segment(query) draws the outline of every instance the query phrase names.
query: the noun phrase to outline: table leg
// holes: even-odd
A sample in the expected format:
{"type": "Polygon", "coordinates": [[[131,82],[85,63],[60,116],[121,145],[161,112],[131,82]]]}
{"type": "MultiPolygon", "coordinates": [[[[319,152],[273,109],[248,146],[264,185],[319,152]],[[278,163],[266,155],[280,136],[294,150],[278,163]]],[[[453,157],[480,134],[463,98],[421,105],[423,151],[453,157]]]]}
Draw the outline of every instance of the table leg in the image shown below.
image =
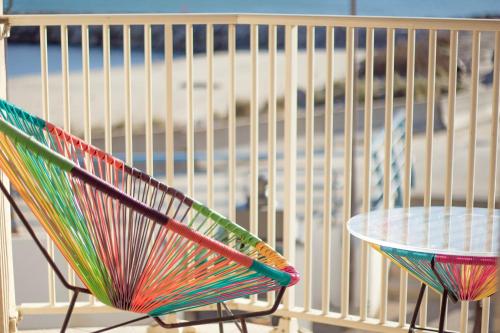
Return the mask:
{"type": "Polygon", "coordinates": [[[422,283],[418,298],[416,303],[411,322],[409,329],[409,333],[413,333],[415,329],[416,322],[418,315],[419,311],[426,288],[427,287],[425,283],[422,283]]]}

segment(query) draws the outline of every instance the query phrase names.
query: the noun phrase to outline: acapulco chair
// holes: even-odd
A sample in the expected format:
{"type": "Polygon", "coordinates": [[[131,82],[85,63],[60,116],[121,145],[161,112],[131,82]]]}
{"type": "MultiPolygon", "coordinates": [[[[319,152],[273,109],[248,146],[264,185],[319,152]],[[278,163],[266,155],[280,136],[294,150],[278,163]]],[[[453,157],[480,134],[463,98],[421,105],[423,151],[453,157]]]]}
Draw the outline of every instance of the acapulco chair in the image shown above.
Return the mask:
{"type": "Polygon", "coordinates": [[[299,274],[281,255],[257,237],[221,215],[175,189],[130,166],[48,122],[36,117],[5,101],[0,99],[0,167],[79,278],[85,287],[69,284],[45,249],[4,184],[0,183],[2,191],[64,286],[74,291],[61,330],[66,331],[78,294],[83,293],[94,295],[103,304],[143,315],[138,318],[100,330],[100,332],[150,317],[166,328],[171,328],[229,321],[240,321],[242,330],[246,331],[245,318],[272,314],[276,310],[286,289],[299,281],[299,274]],[[223,315],[221,309],[223,302],[236,298],[269,292],[276,291],[275,302],[269,310],[249,313],[223,315]],[[167,324],[160,317],[167,314],[203,306],[217,303],[219,316],[207,319],[167,324]]]}

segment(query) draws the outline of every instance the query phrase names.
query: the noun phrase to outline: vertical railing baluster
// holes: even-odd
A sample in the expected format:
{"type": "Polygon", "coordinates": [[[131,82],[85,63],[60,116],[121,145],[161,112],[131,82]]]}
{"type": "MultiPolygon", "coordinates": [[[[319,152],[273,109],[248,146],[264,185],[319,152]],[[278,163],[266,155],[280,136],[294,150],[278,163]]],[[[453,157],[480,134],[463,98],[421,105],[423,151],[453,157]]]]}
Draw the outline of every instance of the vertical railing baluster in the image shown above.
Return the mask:
{"type": "MultiPolygon", "coordinates": [[[[259,77],[258,72],[259,68],[258,57],[258,25],[250,25],[250,40],[251,74],[250,123],[250,204],[250,221],[249,225],[251,234],[258,235],[258,184],[259,162],[258,150],[259,136],[259,119],[258,115],[259,111],[258,94],[258,83],[259,77]]],[[[256,302],[256,297],[255,296],[250,299],[256,302]]]]}
{"type": "MultiPolygon", "coordinates": [[[[365,64],[365,85],[364,116],[364,144],[363,149],[364,153],[363,166],[363,173],[364,177],[363,188],[363,205],[362,209],[363,213],[369,213],[371,205],[371,159],[372,147],[371,143],[372,139],[373,103],[373,75],[374,53],[374,28],[366,28],[366,35],[365,64]]],[[[369,268],[368,264],[369,252],[368,243],[363,241],[361,250],[360,273],[360,320],[364,321],[367,317],[368,307],[368,280],[369,268]]]]}
{"type": "MultiPolygon", "coordinates": [[[[403,207],[408,208],[410,207],[411,199],[411,193],[412,151],[413,129],[414,95],[415,58],[415,29],[408,29],[407,34],[407,61],[406,84],[406,103],[405,107],[406,111],[405,128],[405,137],[404,160],[405,160],[403,184],[403,207]]],[[[399,315],[399,324],[402,328],[406,323],[407,301],[408,273],[406,270],[401,270],[400,275],[399,315]]]]}
{"type": "MultiPolygon", "coordinates": [[[[297,120],[297,30],[297,25],[287,25],[285,28],[285,58],[286,62],[285,87],[285,143],[284,154],[285,168],[284,191],[284,223],[283,229],[284,247],[284,255],[292,265],[295,261],[296,227],[296,160],[297,144],[296,146],[297,120]]],[[[293,308],[295,299],[295,288],[293,287],[288,289],[284,303],[285,309],[289,309],[293,308]]]]}
{"type": "Polygon", "coordinates": [[[334,40],[334,27],[326,27],[326,56],[327,68],[325,88],[325,106],[324,153],[324,170],[323,193],[323,253],[322,289],[321,308],[324,315],[328,314],[330,310],[330,291],[331,271],[329,268],[331,265],[331,239],[332,217],[332,196],[333,170],[332,166],[333,152],[333,85],[334,76],[333,74],[334,40]]]}
{"type": "Polygon", "coordinates": [[[82,33],[82,60],[83,82],[83,104],[84,126],[84,140],[90,144],[92,139],[91,132],[91,123],[90,100],[90,83],[89,60],[89,29],[88,25],[82,25],[81,29],[82,33]]]}
{"type": "MultiPolygon", "coordinates": [[[[47,121],[51,120],[50,119],[49,104],[49,93],[48,70],[47,47],[47,26],[41,24],[40,28],[40,52],[41,68],[42,90],[42,109],[43,119],[47,121]]],[[[48,283],[49,303],[53,306],[56,301],[55,273],[48,264],[48,283]]],[[[53,259],[54,256],[54,245],[53,241],[49,238],[47,238],[47,251],[53,259]]]]}
{"type": "Polygon", "coordinates": [[[145,138],[146,160],[146,172],[151,175],[153,174],[153,117],[152,94],[152,61],[151,38],[151,25],[147,23],[144,27],[144,52],[145,90],[145,110],[146,116],[145,123],[145,138]]]}
{"type": "MultiPolygon", "coordinates": [[[[68,53],[68,29],[66,25],[62,25],[60,28],[61,44],[61,66],[62,81],[63,108],[63,126],[64,130],[70,132],[71,128],[70,103],[69,78],[68,53]]],[[[74,271],[68,263],[67,265],[68,283],[75,285],[75,275],[74,271]]],[[[73,291],[68,291],[68,300],[70,300],[73,295],[73,291]]]]}
{"type": "MultiPolygon", "coordinates": [[[[426,138],[424,178],[424,207],[430,207],[432,202],[432,166],[433,142],[434,120],[435,91],[436,45],[437,41],[436,37],[437,35],[436,30],[429,30],[428,68],[427,83],[426,121],[426,138]]],[[[428,289],[424,294],[422,304],[420,310],[420,326],[426,326],[427,322],[428,289]]]]}
{"type": "Polygon", "coordinates": [[[436,50],[436,30],[429,30],[428,70],[427,81],[426,123],[426,150],[424,178],[424,206],[429,207],[432,201],[432,164],[433,142],[434,120],[435,83],[436,50]]]}
{"type": "Polygon", "coordinates": [[[413,130],[414,97],[415,60],[415,29],[408,29],[407,52],[406,97],[406,101],[405,108],[406,112],[405,131],[405,166],[403,184],[403,206],[406,208],[410,207],[411,201],[411,192],[412,152],[413,130]]]}
{"type": "MultiPolygon", "coordinates": [[[[391,182],[392,172],[391,174],[392,153],[392,133],[394,77],[394,40],[395,32],[393,28],[388,28],[387,32],[386,73],[385,98],[384,144],[384,173],[383,196],[383,205],[384,209],[390,208],[392,200],[391,182]]],[[[382,277],[381,282],[381,301],[379,317],[381,323],[385,323],[387,319],[388,276],[388,264],[386,259],[383,259],[381,273],[382,277]]]]}
{"type": "MultiPolygon", "coordinates": [[[[5,332],[14,332],[15,326],[19,319],[16,315],[18,310],[15,299],[12,247],[11,208],[7,200],[3,200],[3,192],[0,197],[0,228],[0,259],[0,331],[5,332]]],[[[4,42],[0,42],[0,49],[2,60],[0,72],[2,72],[0,80],[2,90],[0,94],[2,98],[6,98],[6,84],[7,80],[6,76],[5,55],[5,47],[4,42]]],[[[0,179],[5,187],[9,189],[10,185],[9,180],[4,173],[0,173],[0,179]]]]}
{"type": "Polygon", "coordinates": [[[383,204],[385,209],[390,208],[392,199],[391,194],[391,168],[392,158],[391,154],[392,148],[392,130],[393,112],[394,78],[394,40],[395,32],[393,28],[388,28],[387,33],[386,69],[385,96],[385,112],[384,133],[385,137],[384,146],[384,189],[383,204]]]}
{"type": "MultiPolygon", "coordinates": [[[[250,110],[250,193],[250,222],[249,224],[251,233],[258,235],[258,221],[259,215],[258,198],[259,156],[258,146],[259,142],[259,106],[258,83],[259,77],[258,72],[259,68],[258,53],[258,25],[250,25],[251,34],[250,38],[251,76],[251,87],[250,110]]],[[[257,295],[251,295],[251,301],[255,302],[257,299],[257,295]]]]}
{"type": "Polygon", "coordinates": [[[109,25],[105,24],[102,29],[103,37],[103,66],[104,88],[104,107],[105,123],[104,127],[105,133],[105,149],[107,153],[112,153],[112,135],[111,112],[111,97],[110,74],[110,29],[109,25]]]}
{"type": "Polygon", "coordinates": [[[342,244],[341,293],[341,317],[347,317],[349,310],[349,289],[350,267],[350,235],[347,229],[347,222],[351,215],[352,167],[352,154],[353,122],[354,104],[354,47],[354,28],[348,27],[346,31],[346,68],[345,91],[344,140],[344,155],[343,208],[342,244]]]}
{"type": "MultiPolygon", "coordinates": [[[[12,245],[12,220],[11,209],[8,200],[2,193],[0,196],[0,331],[5,332],[15,328],[19,319],[17,314],[19,310],[16,304],[13,266],[12,245]]],[[[0,98],[7,99],[7,38],[0,39],[0,98]]],[[[0,180],[7,189],[10,190],[10,183],[8,178],[4,173],[0,171],[0,180]]],[[[4,14],[3,6],[0,10],[0,14],[4,14]]],[[[1,29],[6,29],[5,21],[1,29]]]]}
{"type": "Polygon", "coordinates": [[[490,150],[490,161],[488,183],[489,184],[488,191],[488,207],[490,210],[495,209],[497,176],[498,171],[497,167],[498,163],[498,155],[497,151],[499,134],[498,134],[500,119],[499,120],[500,88],[500,31],[495,32],[495,44],[493,74],[493,86],[492,109],[491,131],[490,150]]]}
{"type": "Polygon", "coordinates": [[[471,78],[471,109],[469,121],[470,130],[469,131],[469,141],[467,165],[467,186],[466,207],[470,209],[474,206],[474,177],[475,167],[476,145],[477,116],[478,108],[478,92],[479,80],[480,32],[478,31],[474,31],[472,41],[472,55],[471,78]]]}
{"type": "MultiPolygon", "coordinates": [[[[496,184],[498,156],[497,157],[498,137],[498,129],[500,121],[499,114],[500,75],[500,32],[495,32],[495,39],[494,59],[493,72],[493,86],[492,109],[491,128],[490,151],[489,162],[490,160],[488,183],[488,209],[492,210],[495,209],[496,184]]],[[[485,333],[489,332],[490,306],[490,298],[482,300],[481,333],[485,333]]]]}
{"type": "Polygon", "coordinates": [[[229,198],[228,202],[229,206],[229,217],[232,221],[236,221],[236,140],[236,116],[235,77],[235,64],[236,42],[236,25],[230,24],[228,27],[228,42],[229,64],[229,81],[228,104],[228,158],[229,180],[228,178],[229,186],[229,198]]]}
{"type": "Polygon", "coordinates": [[[166,156],[165,167],[167,184],[173,187],[174,177],[174,156],[175,152],[174,141],[173,107],[173,36],[172,25],[165,25],[164,30],[164,47],[165,75],[166,89],[165,93],[166,99],[165,122],[165,150],[166,156]]]}
{"type": "MultiPolygon", "coordinates": [[[[82,60],[83,82],[83,100],[84,134],[84,138],[85,142],[90,143],[92,142],[91,120],[90,103],[90,80],[89,57],[89,26],[85,24],[81,26],[82,40],[82,60]]],[[[94,296],[89,296],[89,300],[90,304],[94,305],[96,300],[94,296]]]]}
{"type": "MultiPolygon", "coordinates": [[[[447,143],[445,180],[444,199],[444,207],[452,207],[453,174],[454,146],[454,135],[456,98],[457,76],[457,65],[458,43],[458,31],[450,31],[449,60],[448,94],[447,143]]],[[[447,326],[447,322],[445,322],[445,329],[447,326]]]]}
{"type": "Polygon", "coordinates": [[[42,90],[42,110],[44,119],[48,121],[49,119],[49,92],[48,73],[47,50],[47,26],[41,24],[40,28],[40,52],[41,68],[42,90]]]}
{"type": "MultiPolygon", "coordinates": [[[[474,205],[474,181],[476,149],[476,139],[478,103],[479,70],[480,54],[480,31],[473,31],[472,36],[472,54],[471,77],[471,108],[469,122],[469,141],[467,163],[467,182],[466,205],[467,209],[472,209],[474,205]]],[[[468,312],[469,302],[464,300],[461,304],[460,329],[461,332],[468,332],[468,312]]]]}
{"type": "MultiPolygon", "coordinates": [[[[276,243],[275,238],[276,240],[276,126],[277,121],[276,108],[276,52],[277,42],[276,38],[277,34],[277,29],[276,25],[270,25],[268,28],[268,39],[269,65],[268,112],[268,133],[267,137],[268,143],[267,151],[268,161],[268,181],[267,220],[267,242],[273,249],[276,243]]],[[[268,300],[269,304],[273,303],[275,299],[275,293],[271,291],[268,295],[268,300]]]]}
{"type": "MultiPolygon", "coordinates": [[[[429,30],[428,63],[427,86],[426,117],[426,137],[424,181],[424,206],[429,208],[432,204],[432,174],[433,162],[432,158],[433,152],[434,122],[435,90],[436,57],[437,35],[436,30],[429,30]]],[[[420,325],[426,327],[427,323],[428,291],[426,288],[420,310],[420,325]]]]}
{"type": "Polygon", "coordinates": [[[458,43],[458,31],[450,31],[450,38],[449,74],[448,83],[448,107],[447,130],[447,142],[446,165],[445,186],[444,205],[449,208],[452,204],[453,176],[454,143],[456,97],[457,79],[457,65],[458,43]]]}
{"type": "MultiPolygon", "coordinates": [[[[112,154],[112,134],[111,111],[111,94],[110,71],[110,28],[108,24],[104,24],[102,28],[102,36],[103,58],[104,99],[104,128],[105,150],[108,153],[112,154]]],[[[109,175],[111,169],[108,167],[106,168],[109,175]]],[[[71,271],[74,278],[74,273],[72,269],[71,271]]]]}
{"type": "Polygon", "coordinates": [[[71,132],[70,100],[69,79],[69,73],[68,50],[68,28],[66,25],[62,25],[60,29],[61,37],[61,66],[63,90],[62,92],[63,98],[63,127],[66,131],[71,132]]]}
{"type": "Polygon", "coordinates": [[[186,46],[185,50],[186,54],[186,109],[188,117],[187,118],[186,140],[187,166],[187,192],[188,196],[193,196],[194,188],[194,124],[193,101],[193,28],[192,24],[187,24],[185,32],[186,36],[185,40],[186,46]]]}
{"type": "Polygon", "coordinates": [[[132,112],[132,108],[131,73],[131,52],[130,29],[130,25],[123,25],[123,46],[124,68],[124,87],[125,109],[125,160],[128,165],[133,165],[133,153],[132,112]]]}
{"type": "Polygon", "coordinates": [[[214,121],[213,84],[214,80],[213,75],[213,25],[209,24],[206,27],[206,50],[207,72],[207,105],[206,124],[206,151],[207,167],[206,171],[207,179],[207,201],[208,207],[213,207],[213,189],[214,183],[213,179],[214,175],[214,121]]]}
{"type": "Polygon", "coordinates": [[[305,241],[304,245],[305,249],[304,264],[304,307],[305,311],[311,311],[312,278],[312,268],[313,258],[312,254],[313,228],[313,202],[314,186],[313,182],[314,158],[314,96],[315,92],[314,87],[314,68],[315,26],[307,26],[307,78],[306,101],[306,163],[305,186],[305,216],[304,220],[305,228],[305,241]]]}

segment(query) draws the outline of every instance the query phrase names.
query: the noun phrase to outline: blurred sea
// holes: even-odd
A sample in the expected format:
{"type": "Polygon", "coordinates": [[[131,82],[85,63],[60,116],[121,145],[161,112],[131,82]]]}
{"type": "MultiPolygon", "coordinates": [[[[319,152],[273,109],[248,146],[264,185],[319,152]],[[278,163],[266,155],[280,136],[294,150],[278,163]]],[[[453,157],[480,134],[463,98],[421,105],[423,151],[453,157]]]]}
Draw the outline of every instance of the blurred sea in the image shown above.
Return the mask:
{"type": "MultiPolygon", "coordinates": [[[[350,0],[104,0],[87,0],[83,1],[65,0],[12,0],[11,13],[137,13],[141,12],[170,13],[244,13],[267,13],[349,15],[350,0]]],[[[413,1],[391,0],[357,0],[357,14],[369,16],[400,16],[423,17],[465,17],[491,15],[500,15],[500,0],[423,0],[413,1]]],[[[6,8],[9,1],[4,1],[6,8]]]]}
{"type": "MultiPolygon", "coordinates": [[[[12,6],[8,13],[18,14],[25,13],[31,14],[40,13],[200,13],[266,13],[301,14],[349,15],[349,0],[221,0],[88,0],[82,1],[62,0],[12,0],[12,6]]],[[[424,0],[412,1],[390,0],[357,0],[357,15],[372,16],[448,17],[500,16],[500,0],[424,0]]],[[[40,70],[40,55],[38,45],[34,44],[10,43],[8,51],[7,66],[10,76],[38,74],[40,70]]],[[[60,70],[60,48],[50,44],[48,50],[49,72],[60,70]]],[[[70,46],[70,71],[81,70],[81,51],[79,47],[70,46]]],[[[91,46],[90,55],[90,68],[98,68],[102,67],[102,49],[91,46]]],[[[123,59],[121,49],[111,51],[111,65],[121,65],[123,59]]],[[[132,63],[143,63],[143,53],[135,50],[132,53],[132,63]]],[[[161,54],[153,53],[153,60],[161,60],[161,54]]],[[[8,7],[9,1],[4,1],[5,7],[8,7]]]]}

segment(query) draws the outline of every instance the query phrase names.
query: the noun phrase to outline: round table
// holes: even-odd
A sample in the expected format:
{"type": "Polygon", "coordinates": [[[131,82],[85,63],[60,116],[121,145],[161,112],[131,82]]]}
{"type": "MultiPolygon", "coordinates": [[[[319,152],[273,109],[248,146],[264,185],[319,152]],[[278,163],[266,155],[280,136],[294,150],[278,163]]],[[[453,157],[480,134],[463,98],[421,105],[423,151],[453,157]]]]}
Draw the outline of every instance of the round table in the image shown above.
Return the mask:
{"type": "Polygon", "coordinates": [[[416,329],[429,330],[426,328],[416,327],[415,323],[425,290],[427,286],[443,294],[439,327],[439,332],[443,332],[448,297],[453,301],[476,301],[492,295],[496,290],[496,260],[499,248],[500,210],[489,210],[484,208],[442,207],[413,207],[408,209],[400,208],[374,211],[355,216],[349,220],[347,226],[350,233],[354,236],[367,242],[375,249],[422,282],[421,288],[410,326],[410,333],[416,329]]]}

